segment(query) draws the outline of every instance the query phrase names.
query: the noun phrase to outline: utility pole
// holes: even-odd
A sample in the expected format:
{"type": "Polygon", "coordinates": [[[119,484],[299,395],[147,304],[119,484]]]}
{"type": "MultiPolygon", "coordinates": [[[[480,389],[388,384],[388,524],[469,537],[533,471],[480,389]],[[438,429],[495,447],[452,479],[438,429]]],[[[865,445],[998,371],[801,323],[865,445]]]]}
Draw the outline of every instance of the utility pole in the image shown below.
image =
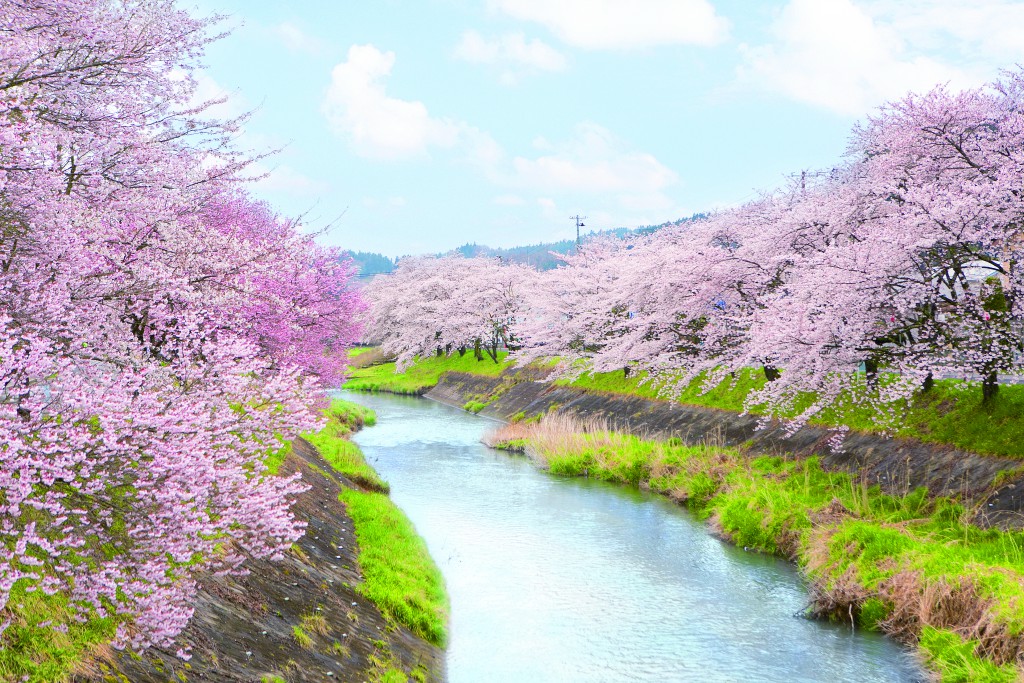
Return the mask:
{"type": "MultiPolygon", "coordinates": [[[[801,170],[799,178],[801,193],[806,193],[806,188],[808,179],[822,177],[826,175],[834,175],[836,169],[833,169],[829,174],[824,171],[813,171],[801,170]]],[[[788,176],[789,177],[795,179],[795,173],[788,176]]]]}
{"type": "Polygon", "coordinates": [[[576,240],[577,252],[579,251],[580,241],[580,228],[586,226],[582,221],[588,217],[577,215],[569,218],[575,220],[576,230],[577,235],[576,240]]]}

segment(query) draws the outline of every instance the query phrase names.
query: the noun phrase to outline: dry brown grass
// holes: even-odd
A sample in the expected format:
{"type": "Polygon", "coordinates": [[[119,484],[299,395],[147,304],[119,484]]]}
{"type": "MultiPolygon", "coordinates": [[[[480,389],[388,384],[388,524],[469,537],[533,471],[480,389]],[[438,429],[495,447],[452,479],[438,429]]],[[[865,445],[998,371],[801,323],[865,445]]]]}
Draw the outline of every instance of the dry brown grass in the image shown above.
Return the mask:
{"type": "MultiPolygon", "coordinates": [[[[485,434],[482,440],[487,445],[493,447],[507,442],[526,441],[526,451],[543,465],[556,457],[578,453],[584,450],[593,452],[599,465],[605,465],[600,455],[625,449],[641,440],[650,440],[648,436],[621,433],[606,419],[599,417],[580,417],[573,415],[556,413],[544,416],[539,422],[529,423],[522,422],[505,424],[485,434]]],[[[668,450],[664,440],[654,441],[650,459],[650,477],[655,478],[670,477],[684,471],[691,475],[702,472],[721,484],[729,472],[747,464],[742,451],[724,446],[724,435],[715,432],[699,445],[700,453],[680,463],[666,457],[668,450]]],[[[664,493],[678,502],[686,501],[687,492],[670,490],[664,493]]]]}
{"type": "Polygon", "coordinates": [[[812,581],[810,588],[811,600],[811,615],[817,618],[826,618],[837,621],[844,621],[853,625],[862,605],[872,594],[856,580],[855,570],[851,565],[843,575],[828,582],[820,581],[812,581]]]}
{"type": "Polygon", "coordinates": [[[383,353],[379,347],[375,347],[370,350],[360,354],[349,360],[349,366],[352,368],[364,368],[388,362],[393,359],[389,358],[383,353]]]}
{"type": "Polygon", "coordinates": [[[627,443],[635,443],[636,437],[617,432],[605,419],[597,417],[578,417],[573,415],[556,413],[547,415],[538,422],[506,424],[486,434],[482,441],[491,447],[505,442],[522,440],[526,442],[525,452],[541,466],[547,466],[551,460],[585,451],[593,453],[598,465],[607,465],[603,458],[627,448],[627,443]]]}
{"type": "Polygon", "coordinates": [[[112,670],[114,669],[117,658],[117,653],[110,643],[104,643],[94,644],[84,653],[80,660],[76,662],[71,671],[72,679],[80,678],[86,680],[100,680],[112,670]]]}
{"type": "Polygon", "coordinates": [[[928,579],[919,571],[906,568],[901,570],[894,559],[886,569],[895,571],[872,591],[860,584],[853,564],[837,577],[833,575],[829,548],[831,535],[836,529],[834,524],[822,525],[816,524],[804,549],[805,567],[811,577],[812,615],[845,621],[856,617],[865,601],[872,597],[880,599],[891,607],[889,615],[877,625],[881,630],[899,641],[910,644],[917,642],[925,626],[954,631],[964,639],[977,641],[976,654],[1000,665],[1024,661],[1024,634],[1012,634],[1006,623],[998,618],[995,601],[982,596],[976,583],[965,576],[957,586],[944,580],[928,579]]]}
{"type": "Polygon", "coordinates": [[[532,435],[535,424],[519,422],[517,423],[509,423],[485,433],[482,438],[482,442],[486,445],[493,448],[505,442],[526,439],[532,435]]]}
{"type": "Polygon", "coordinates": [[[326,618],[321,612],[314,612],[314,613],[303,616],[301,620],[301,626],[303,630],[323,635],[327,635],[330,629],[326,618]]]}

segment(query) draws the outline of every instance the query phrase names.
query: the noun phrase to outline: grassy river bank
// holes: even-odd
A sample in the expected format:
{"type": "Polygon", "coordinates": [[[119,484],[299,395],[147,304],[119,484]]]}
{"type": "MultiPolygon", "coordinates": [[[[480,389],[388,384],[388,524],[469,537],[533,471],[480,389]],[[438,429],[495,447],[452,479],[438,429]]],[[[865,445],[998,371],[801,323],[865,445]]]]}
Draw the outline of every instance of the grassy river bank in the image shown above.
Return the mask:
{"type": "Polygon", "coordinates": [[[171,647],[119,652],[109,646],[116,624],[116,618],[77,620],[61,595],[18,592],[6,612],[9,622],[0,637],[0,681],[139,683],[207,679],[286,683],[303,680],[352,680],[399,683],[443,680],[448,606],[443,580],[415,529],[387,495],[388,488],[349,439],[353,432],[376,421],[373,412],[350,402],[334,400],[326,411],[327,426],[267,455],[269,472],[284,476],[299,473],[310,488],[296,499],[293,512],[307,524],[306,532],[279,561],[248,559],[246,576],[200,576],[193,619],[171,647]],[[187,662],[176,655],[179,646],[192,652],[187,662]],[[49,622],[66,624],[67,628],[47,628],[49,622]]]}
{"type": "MultiPolygon", "coordinates": [[[[686,444],[677,439],[655,440],[613,431],[606,422],[561,416],[556,411],[546,415],[512,414],[510,423],[488,437],[492,446],[528,453],[538,465],[557,475],[593,477],[659,492],[690,508],[719,534],[748,549],[780,555],[796,562],[809,580],[812,615],[851,623],[851,627],[879,630],[918,648],[930,668],[944,681],[1012,681],[1021,678],[1024,649],[1024,533],[976,526],[971,501],[932,496],[923,487],[887,493],[850,473],[823,471],[819,459],[759,455],[718,443],[686,444]]],[[[430,358],[399,375],[387,363],[356,370],[348,388],[423,394],[449,370],[496,376],[505,366],[464,358],[430,358]]],[[[941,391],[958,392],[964,399],[928,416],[928,404],[917,405],[915,430],[938,425],[951,430],[979,410],[966,393],[947,382],[941,391]]],[[[960,442],[979,451],[1018,455],[1024,441],[1013,444],[982,429],[958,431],[960,442]],[[979,444],[971,440],[979,433],[986,435],[979,444]]],[[[584,389],[628,395],[634,382],[619,376],[584,377],[574,383],[584,389]]],[[[1023,429],[1014,415],[1016,386],[999,397],[1008,400],[986,419],[999,422],[1012,432],[1023,429]]],[[[732,386],[700,398],[722,409],[737,400],[732,386]]],[[[501,397],[466,395],[464,408],[475,412],[501,397]]]]}

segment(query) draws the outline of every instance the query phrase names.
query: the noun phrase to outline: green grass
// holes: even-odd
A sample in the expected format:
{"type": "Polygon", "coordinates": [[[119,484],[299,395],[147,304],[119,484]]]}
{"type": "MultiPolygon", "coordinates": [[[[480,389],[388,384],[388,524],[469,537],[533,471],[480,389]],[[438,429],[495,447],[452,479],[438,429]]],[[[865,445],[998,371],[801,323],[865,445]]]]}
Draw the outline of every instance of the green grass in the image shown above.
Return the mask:
{"type": "Polygon", "coordinates": [[[389,486],[366,462],[358,446],[347,438],[354,430],[364,425],[372,425],[376,423],[376,416],[373,411],[357,404],[339,399],[334,399],[325,413],[328,421],[326,427],[319,432],[303,434],[304,438],[317,448],[323,458],[337,471],[360,486],[372,490],[385,493],[389,492],[389,486]]]}
{"type": "Polygon", "coordinates": [[[472,400],[467,402],[463,405],[463,409],[469,412],[474,413],[478,413],[486,407],[487,407],[488,403],[479,401],[472,400]]]}
{"type": "MultiPolygon", "coordinates": [[[[825,426],[845,425],[855,430],[878,433],[883,432],[931,443],[948,444],[980,454],[1024,458],[1024,385],[1002,385],[992,405],[982,405],[979,384],[957,380],[939,380],[930,392],[918,394],[910,403],[895,407],[906,411],[898,425],[880,424],[876,413],[865,408],[825,409],[810,423],[825,426]]],[[[727,379],[705,393],[701,393],[701,382],[696,380],[682,390],[676,400],[681,403],[738,412],[742,411],[747,393],[764,386],[765,380],[762,372],[749,370],[732,379],[727,379]]],[[[582,375],[574,380],[556,382],[561,385],[577,387],[584,390],[657,399],[664,398],[653,384],[643,382],[644,374],[627,377],[621,372],[582,375]]],[[[809,394],[799,402],[801,407],[809,405],[813,397],[809,394]]],[[[760,414],[756,407],[750,413],[760,414]]]]}
{"type": "Polygon", "coordinates": [[[752,458],[734,449],[684,445],[679,442],[652,442],[627,434],[592,432],[552,438],[541,425],[519,441],[529,445],[553,474],[596,478],[636,486],[643,484],[688,505],[700,518],[711,519],[735,544],[796,559],[824,593],[847,597],[830,608],[838,618],[847,619],[847,608],[867,628],[881,628],[907,636],[920,634],[922,650],[944,681],[1013,680],[1013,667],[976,654],[977,641],[950,641],[951,632],[941,630],[954,624],[961,633],[1001,634],[1005,642],[1024,642],[1024,532],[983,529],[968,523],[969,516],[960,504],[945,498],[930,498],[924,488],[893,496],[858,481],[848,474],[824,471],[816,458],[794,460],[768,456],[752,458]]]}
{"type": "Polygon", "coordinates": [[[921,634],[920,644],[930,666],[939,672],[944,683],[1012,683],[1018,680],[1016,668],[1008,665],[997,666],[990,662],[979,658],[975,653],[977,641],[965,641],[957,634],[949,630],[926,627],[921,634]]]}
{"type": "Polygon", "coordinates": [[[472,353],[420,359],[402,373],[396,373],[396,364],[392,362],[363,368],[352,368],[349,380],[344,384],[344,388],[356,391],[382,392],[411,395],[419,395],[436,386],[441,375],[450,371],[489,376],[496,376],[511,365],[505,359],[507,353],[499,352],[499,362],[495,363],[486,355],[482,361],[476,361],[472,353]]]}
{"type": "Polygon", "coordinates": [[[298,625],[292,626],[292,637],[299,646],[305,649],[311,648],[313,644],[313,639],[298,625]]]}
{"type": "Polygon", "coordinates": [[[277,448],[270,450],[264,461],[267,467],[268,474],[273,475],[277,475],[281,466],[286,458],[292,451],[293,446],[291,441],[286,441],[277,448]]]}
{"type": "MultiPolygon", "coordinates": [[[[447,600],[441,575],[430,557],[425,544],[406,517],[387,495],[388,486],[366,462],[359,448],[347,438],[358,427],[375,424],[376,417],[372,410],[341,399],[334,399],[326,413],[329,422],[321,432],[304,435],[333,468],[370,491],[347,489],[339,496],[352,519],[359,546],[358,560],[365,580],[357,589],[377,605],[386,617],[406,626],[429,642],[442,646],[446,638],[447,600]]],[[[406,677],[399,670],[387,668],[383,674],[406,677]]],[[[301,643],[300,627],[296,627],[295,639],[301,643]]],[[[312,620],[305,620],[303,624],[314,631],[312,620]]]]}
{"type": "MultiPolygon", "coordinates": [[[[710,390],[702,393],[702,383],[699,379],[692,382],[679,394],[677,400],[682,403],[734,411],[742,411],[745,397],[751,390],[761,388],[764,384],[763,374],[753,371],[748,371],[735,378],[726,379],[710,390]]],[[[658,386],[646,380],[646,373],[636,373],[627,377],[622,371],[616,372],[585,374],[573,380],[556,381],[556,384],[575,387],[591,391],[637,396],[654,399],[664,398],[658,386]]]]}
{"type": "Polygon", "coordinates": [[[358,561],[365,579],[358,587],[359,592],[374,602],[387,617],[407,626],[415,633],[429,642],[441,646],[446,641],[447,600],[441,574],[430,557],[424,542],[416,533],[410,521],[385,494],[346,489],[340,496],[352,519],[359,546],[358,561]]]}
{"type": "Polygon", "coordinates": [[[976,453],[1024,457],[1024,385],[1002,385],[994,402],[988,406],[982,405],[980,391],[976,384],[953,380],[938,381],[933,390],[919,397],[912,405],[904,428],[899,430],[898,434],[918,438],[926,442],[948,443],[976,453]]]}
{"type": "Polygon", "coordinates": [[[60,595],[46,596],[40,592],[26,593],[23,587],[17,585],[12,592],[6,614],[0,621],[11,619],[11,623],[0,637],[0,681],[14,681],[25,680],[35,683],[67,680],[76,667],[96,648],[110,641],[114,634],[117,622],[114,618],[92,618],[83,623],[77,622],[64,597],[60,595]],[[48,621],[66,626],[66,632],[61,632],[49,626],[48,621]]]}
{"type": "MultiPolygon", "coordinates": [[[[855,405],[848,395],[843,397],[844,409],[826,408],[810,423],[825,426],[845,425],[855,430],[917,439],[924,442],[948,444],[980,454],[1024,458],[1024,385],[1003,385],[992,405],[983,405],[977,383],[940,379],[929,392],[918,394],[909,404],[894,406],[903,412],[903,419],[896,425],[882,423],[873,411],[855,405]]],[[[415,395],[422,394],[437,384],[441,375],[449,371],[495,376],[510,366],[503,354],[498,365],[489,360],[477,361],[470,354],[419,360],[403,373],[396,373],[394,362],[355,370],[344,387],[359,391],[380,391],[415,395]]],[[[683,389],[672,399],[684,404],[740,412],[749,393],[764,386],[766,379],[761,371],[752,369],[726,379],[708,391],[704,391],[699,377],[683,389]]],[[[645,381],[645,373],[628,375],[618,372],[583,374],[572,380],[559,380],[556,384],[589,391],[659,399],[665,398],[656,385],[645,381]]],[[[814,397],[809,394],[798,401],[797,410],[810,404],[814,397]]],[[[483,408],[473,401],[465,409],[483,408]]],[[[760,414],[755,406],[749,413],[760,414]]]]}
{"type": "Polygon", "coordinates": [[[352,433],[365,426],[372,426],[376,424],[376,415],[373,410],[359,404],[341,399],[332,399],[331,403],[326,412],[331,419],[338,423],[340,429],[346,434],[352,433]]]}

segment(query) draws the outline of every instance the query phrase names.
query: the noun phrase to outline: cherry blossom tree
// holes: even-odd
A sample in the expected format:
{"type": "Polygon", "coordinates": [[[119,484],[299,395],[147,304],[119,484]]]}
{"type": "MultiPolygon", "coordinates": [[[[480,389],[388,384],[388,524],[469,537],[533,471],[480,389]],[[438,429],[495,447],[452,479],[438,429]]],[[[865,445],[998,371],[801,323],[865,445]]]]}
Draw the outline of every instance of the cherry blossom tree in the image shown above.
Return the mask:
{"type": "Polygon", "coordinates": [[[239,121],[217,121],[206,114],[209,103],[195,105],[194,71],[216,19],[196,19],[167,0],[13,0],[0,5],[0,436],[0,640],[13,590],[62,592],[83,617],[119,615],[118,645],[166,644],[186,625],[198,571],[240,571],[245,556],[275,557],[303,532],[289,505],[302,486],[295,478],[269,476],[262,458],[299,432],[317,427],[318,388],[337,381],[344,368],[344,350],[360,333],[353,320],[362,305],[348,287],[349,265],[245,195],[242,183],[247,158],[230,145],[239,121]]]}
{"type": "MultiPolygon", "coordinates": [[[[749,394],[746,407],[787,419],[794,430],[825,409],[871,408],[880,424],[895,425],[907,400],[942,376],[981,379],[983,400],[994,401],[1002,375],[1021,374],[1024,300],[1019,266],[1024,248],[1024,71],[1017,70],[982,88],[953,93],[942,87],[886,105],[853,131],[848,156],[828,172],[807,174],[754,202],[646,236],[592,241],[555,270],[521,278],[521,302],[504,324],[515,333],[520,363],[544,356],[561,358],[560,376],[583,372],[638,371],[670,397],[699,379],[706,388],[755,368],[763,371],[764,385],[749,394]]],[[[477,329],[462,281],[484,281],[469,262],[451,258],[408,263],[404,272],[381,284],[373,296],[378,329],[405,364],[418,354],[446,351],[487,335],[477,329]]]]}
{"type": "Polygon", "coordinates": [[[811,175],[756,202],[642,239],[596,245],[540,278],[523,335],[528,347],[519,356],[559,355],[576,371],[642,370],[670,396],[699,377],[710,387],[744,369],[762,367],[767,383],[748,397],[748,406],[790,418],[794,429],[826,407],[840,408],[843,402],[873,406],[882,422],[898,419],[898,405],[940,375],[980,377],[985,401],[995,396],[999,374],[1021,372],[1020,282],[1014,265],[1020,262],[1022,120],[1022,75],[1015,71],[987,88],[951,94],[942,88],[888,105],[854,133],[848,158],[831,172],[811,175]]]}
{"type": "Polygon", "coordinates": [[[383,352],[397,357],[400,370],[419,357],[434,354],[464,353],[472,348],[479,361],[485,351],[496,363],[500,348],[516,348],[520,343],[515,330],[523,313],[525,292],[529,291],[536,272],[530,268],[489,258],[464,258],[458,254],[439,257],[422,257],[401,259],[394,273],[376,277],[363,293],[370,307],[365,338],[380,344],[383,352]]]}

